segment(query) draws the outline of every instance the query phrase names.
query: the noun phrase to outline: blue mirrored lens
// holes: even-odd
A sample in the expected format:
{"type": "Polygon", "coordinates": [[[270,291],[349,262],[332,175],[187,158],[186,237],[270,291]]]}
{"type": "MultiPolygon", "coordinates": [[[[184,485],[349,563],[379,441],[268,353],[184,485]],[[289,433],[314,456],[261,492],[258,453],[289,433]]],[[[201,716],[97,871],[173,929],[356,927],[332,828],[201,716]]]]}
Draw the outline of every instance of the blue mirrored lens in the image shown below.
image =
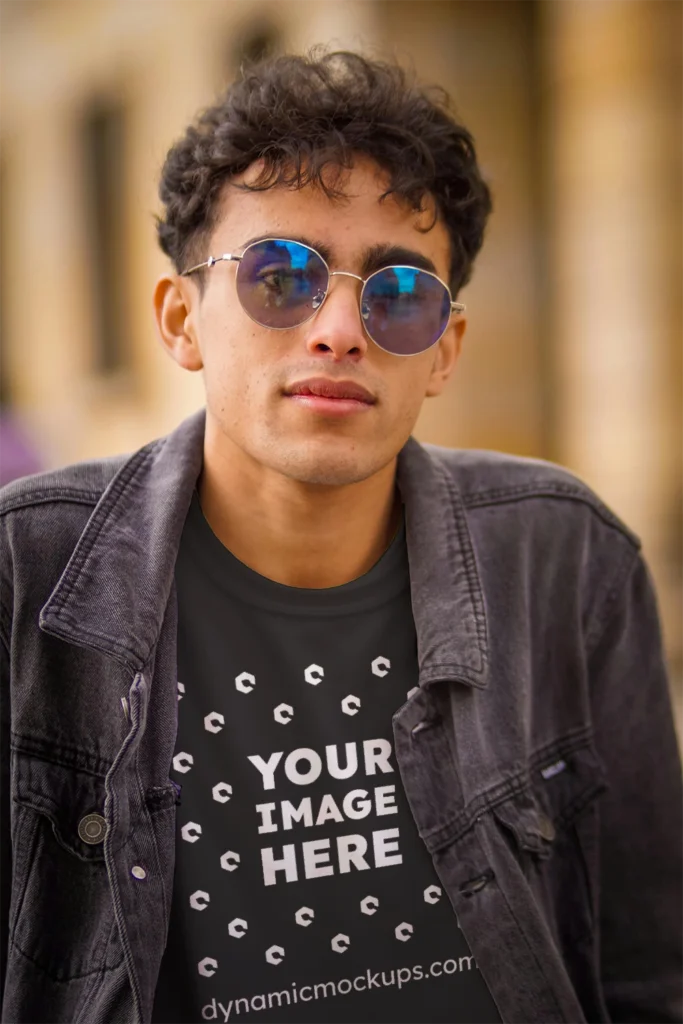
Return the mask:
{"type": "Polygon", "coordinates": [[[430,273],[412,267],[389,267],[377,272],[369,278],[364,287],[361,302],[361,314],[368,334],[380,347],[394,354],[411,355],[424,351],[433,345],[443,335],[451,314],[450,295],[443,283],[430,273]]]}
{"type": "Polygon", "coordinates": [[[329,277],[325,263],[315,251],[300,243],[277,239],[269,239],[254,244],[247,248],[238,267],[236,284],[240,302],[250,317],[263,326],[279,329],[294,327],[306,321],[322,303],[326,293],[329,277]]]}

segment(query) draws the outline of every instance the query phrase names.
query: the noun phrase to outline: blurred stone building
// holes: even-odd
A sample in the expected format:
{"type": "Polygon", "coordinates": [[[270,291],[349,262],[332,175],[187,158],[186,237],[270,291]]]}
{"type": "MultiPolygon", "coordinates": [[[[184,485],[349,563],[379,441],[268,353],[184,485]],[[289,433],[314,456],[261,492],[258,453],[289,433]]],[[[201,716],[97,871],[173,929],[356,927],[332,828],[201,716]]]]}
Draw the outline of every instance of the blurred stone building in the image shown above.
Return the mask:
{"type": "Polygon", "coordinates": [[[0,258],[2,365],[0,400],[32,434],[46,467],[131,449],[168,430],[203,402],[201,378],[181,371],[163,352],[153,330],[151,296],[155,278],[165,265],[154,239],[157,176],[166,151],[190,118],[236,74],[243,59],[322,43],[396,57],[451,92],[459,114],[472,131],[496,202],[488,238],[465,298],[470,324],[457,374],[444,397],[426,403],[416,434],[421,439],[457,447],[489,447],[563,462],[596,489],[642,538],[658,587],[673,676],[681,672],[681,436],[682,320],[681,5],[679,0],[131,0],[2,0],[0,46],[0,258]]]}

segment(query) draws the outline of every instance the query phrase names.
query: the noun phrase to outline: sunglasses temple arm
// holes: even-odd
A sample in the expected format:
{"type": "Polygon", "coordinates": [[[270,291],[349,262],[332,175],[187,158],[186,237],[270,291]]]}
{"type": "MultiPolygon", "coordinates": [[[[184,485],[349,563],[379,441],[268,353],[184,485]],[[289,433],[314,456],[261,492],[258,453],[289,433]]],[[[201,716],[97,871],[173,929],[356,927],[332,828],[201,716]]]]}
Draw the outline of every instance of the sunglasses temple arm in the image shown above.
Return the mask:
{"type": "Polygon", "coordinates": [[[205,267],[209,268],[221,261],[241,261],[242,256],[229,253],[226,253],[218,257],[211,257],[206,261],[196,265],[182,272],[180,276],[188,276],[196,271],[205,267]]]}

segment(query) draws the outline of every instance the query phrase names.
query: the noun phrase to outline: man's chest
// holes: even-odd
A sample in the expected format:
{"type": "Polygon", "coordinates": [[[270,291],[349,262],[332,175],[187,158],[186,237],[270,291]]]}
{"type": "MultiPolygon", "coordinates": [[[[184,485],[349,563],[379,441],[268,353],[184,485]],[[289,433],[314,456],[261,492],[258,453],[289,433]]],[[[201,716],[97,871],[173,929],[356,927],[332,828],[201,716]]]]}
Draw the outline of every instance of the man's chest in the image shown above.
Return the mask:
{"type": "Polygon", "coordinates": [[[184,971],[192,994],[186,1012],[225,1013],[228,1007],[268,1008],[268,1020],[360,1019],[370,1013],[377,1020],[418,1020],[426,997],[434,1020],[452,1020],[456,991],[466,998],[468,1020],[494,1020],[492,1005],[410,812],[393,750],[392,715],[416,694],[417,648],[408,593],[368,613],[314,618],[255,615],[246,610],[218,631],[210,616],[181,615],[179,634],[179,724],[172,776],[181,786],[170,953],[177,971],[184,971]],[[416,982],[430,981],[426,994],[416,982]]]}

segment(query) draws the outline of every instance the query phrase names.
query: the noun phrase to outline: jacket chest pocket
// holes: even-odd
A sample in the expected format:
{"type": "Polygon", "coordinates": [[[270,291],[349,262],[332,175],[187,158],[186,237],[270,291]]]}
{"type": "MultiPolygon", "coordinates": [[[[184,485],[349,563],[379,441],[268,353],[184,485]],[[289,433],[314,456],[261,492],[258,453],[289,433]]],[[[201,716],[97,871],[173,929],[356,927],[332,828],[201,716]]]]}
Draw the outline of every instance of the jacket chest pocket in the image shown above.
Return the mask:
{"type": "Polygon", "coordinates": [[[532,764],[530,785],[522,792],[494,807],[493,814],[521,866],[527,880],[545,907],[561,945],[574,942],[593,933],[597,909],[597,892],[599,797],[606,789],[604,770],[596,753],[588,742],[575,746],[557,746],[549,754],[541,753],[532,764]]]}
{"type": "MultiPolygon", "coordinates": [[[[121,962],[123,954],[114,923],[113,907],[104,852],[106,829],[103,815],[105,797],[104,776],[52,763],[31,755],[17,752],[14,756],[14,785],[12,817],[13,881],[10,915],[10,941],[15,949],[55,980],[66,981],[116,967],[121,962]]],[[[119,846],[127,840],[119,835],[119,846]]]]}

